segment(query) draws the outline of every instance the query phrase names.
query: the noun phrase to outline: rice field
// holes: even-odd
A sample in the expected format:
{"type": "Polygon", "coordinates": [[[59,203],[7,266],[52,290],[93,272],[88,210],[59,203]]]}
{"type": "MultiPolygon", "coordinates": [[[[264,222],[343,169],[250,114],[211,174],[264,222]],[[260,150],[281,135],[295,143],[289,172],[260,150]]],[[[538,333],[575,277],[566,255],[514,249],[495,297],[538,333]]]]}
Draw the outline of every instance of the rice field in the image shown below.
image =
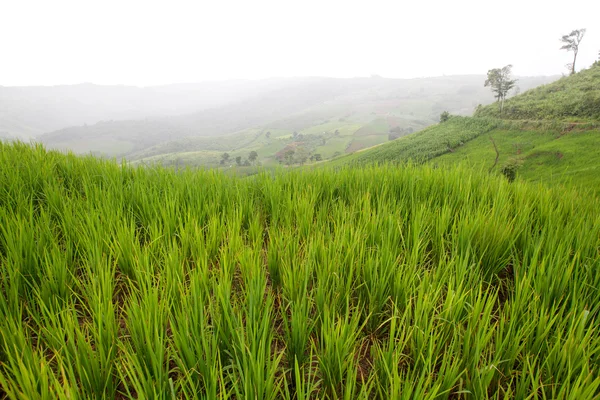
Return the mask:
{"type": "Polygon", "coordinates": [[[79,158],[17,143],[0,145],[0,398],[17,399],[312,399],[592,399],[600,397],[600,216],[598,199],[517,181],[512,184],[502,178],[462,167],[392,166],[266,172],[244,179],[211,171],[180,171],[131,167],[91,158],[79,158]]]}

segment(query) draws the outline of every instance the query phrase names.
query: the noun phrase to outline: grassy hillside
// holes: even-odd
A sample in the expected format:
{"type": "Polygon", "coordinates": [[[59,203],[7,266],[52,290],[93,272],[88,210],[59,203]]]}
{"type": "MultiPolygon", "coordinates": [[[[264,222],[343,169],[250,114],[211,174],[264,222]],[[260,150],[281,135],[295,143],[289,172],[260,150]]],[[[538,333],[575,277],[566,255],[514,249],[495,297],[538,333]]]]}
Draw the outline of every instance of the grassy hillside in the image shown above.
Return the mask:
{"type": "Polygon", "coordinates": [[[600,194],[600,113],[600,63],[589,69],[547,85],[526,92],[507,101],[502,119],[498,118],[499,111],[497,103],[478,109],[474,117],[453,117],[449,120],[400,139],[333,161],[333,165],[355,164],[423,162],[429,161],[436,166],[446,166],[463,162],[476,169],[516,176],[521,179],[553,185],[574,186],[600,194]]]}
{"type": "Polygon", "coordinates": [[[483,117],[500,117],[504,119],[528,119],[532,120],[551,119],[600,120],[600,62],[595,65],[572,76],[564,77],[556,81],[530,90],[520,95],[509,99],[505,102],[504,111],[501,116],[498,104],[491,104],[477,110],[474,116],[483,117]]]}
{"type": "Polygon", "coordinates": [[[600,393],[600,252],[600,201],[568,190],[559,191],[463,169],[373,167],[356,169],[273,172],[240,179],[212,171],[179,171],[121,166],[94,158],[77,158],[19,144],[0,144],[0,351],[0,396],[11,399],[138,398],[362,399],[544,398],[563,399],[595,399],[600,393]]]}
{"type": "Polygon", "coordinates": [[[417,163],[428,162],[436,166],[448,166],[460,163],[464,163],[476,169],[500,174],[506,167],[513,168],[518,178],[553,185],[573,186],[600,193],[600,122],[577,123],[550,121],[510,121],[486,118],[452,117],[449,121],[436,125],[395,141],[331,161],[330,165],[358,165],[413,162],[417,163]]]}
{"type": "Polygon", "coordinates": [[[554,185],[574,186],[600,194],[600,123],[576,124],[567,123],[509,124],[480,136],[463,146],[430,161],[439,166],[465,162],[474,167],[499,172],[506,168],[514,168],[518,177],[526,180],[554,185]],[[494,147],[494,142],[498,150],[498,161],[496,162],[497,153],[494,147]]]}

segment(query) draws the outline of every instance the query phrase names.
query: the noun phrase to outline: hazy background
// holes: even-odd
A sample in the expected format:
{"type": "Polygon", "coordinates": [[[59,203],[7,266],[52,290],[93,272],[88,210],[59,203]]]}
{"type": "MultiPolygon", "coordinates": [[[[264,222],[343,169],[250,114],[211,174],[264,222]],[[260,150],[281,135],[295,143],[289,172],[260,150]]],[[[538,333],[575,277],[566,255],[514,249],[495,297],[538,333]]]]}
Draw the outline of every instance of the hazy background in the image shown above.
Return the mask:
{"type": "Polygon", "coordinates": [[[88,82],[103,84],[151,85],[221,79],[308,76],[351,77],[377,74],[391,78],[405,78],[462,74],[481,74],[491,68],[513,63],[515,74],[523,76],[561,74],[571,58],[567,52],[559,50],[559,38],[574,29],[587,28],[588,32],[582,44],[578,67],[588,66],[595,60],[600,49],[600,2],[593,0],[568,2],[552,0],[508,0],[500,2],[473,0],[443,1],[334,1],[310,0],[294,2],[276,0],[192,1],[107,0],[103,1],[57,0],[2,0],[0,4],[0,85],[50,85],[88,82]]]}
{"type": "Polygon", "coordinates": [[[294,164],[328,159],[390,141],[438,122],[441,112],[470,116],[478,105],[495,101],[490,90],[484,86],[487,70],[513,63],[519,87],[508,96],[553,81],[567,71],[565,64],[572,61],[572,54],[560,50],[560,37],[574,29],[587,28],[577,63],[577,70],[590,66],[600,51],[599,2],[595,0],[573,2],[508,0],[499,3],[476,1],[299,1],[142,1],[0,0],[0,139],[36,140],[51,148],[145,163],[222,167],[233,164],[274,165],[282,163],[285,153],[294,152],[294,164]]]}

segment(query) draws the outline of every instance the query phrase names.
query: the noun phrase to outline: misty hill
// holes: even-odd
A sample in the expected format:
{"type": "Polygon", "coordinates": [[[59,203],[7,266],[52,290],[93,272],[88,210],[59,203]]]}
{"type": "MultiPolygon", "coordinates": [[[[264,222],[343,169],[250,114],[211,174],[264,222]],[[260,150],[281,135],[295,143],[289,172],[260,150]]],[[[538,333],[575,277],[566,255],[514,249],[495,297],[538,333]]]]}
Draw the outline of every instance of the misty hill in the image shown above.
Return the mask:
{"type": "Polygon", "coordinates": [[[596,114],[600,89],[600,65],[597,64],[589,69],[547,85],[529,91],[509,99],[505,105],[505,114],[500,117],[498,104],[479,108],[474,117],[453,116],[446,122],[435,125],[414,134],[332,161],[335,165],[349,164],[356,165],[415,162],[428,162],[439,166],[466,163],[477,169],[482,169],[504,174],[511,179],[517,178],[554,184],[579,186],[600,193],[600,114],[596,114]]]}
{"type": "Polygon", "coordinates": [[[71,126],[94,124],[101,121],[141,119],[142,118],[186,114],[235,102],[287,85],[286,81],[281,79],[270,79],[259,81],[242,80],[188,84],[176,84],[143,88],[123,85],[105,86],[91,84],[21,87],[0,87],[0,137],[9,137],[26,139],[71,126]]]}
{"type": "MultiPolygon", "coordinates": [[[[38,139],[51,148],[74,150],[79,153],[93,153],[98,155],[124,157],[130,160],[156,161],[168,164],[176,158],[193,165],[219,166],[215,151],[245,154],[253,150],[259,153],[263,162],[276,162],[283,152],[300,147],[298,154],[322,154],[325,158],[357,150],[390,140],[390,130],[396,129],[396,137],[421,129],[436,122],[441,111],[448,110],[456,114],[469,115],[479,104],[493,102],[493,97],[483,85],[484,76],[453,76],[404,80],[399,79],[371,78],[338,79],[330,78],[297,78],[278,81],[279,86],[258,90],[252,95],[234,102],[187,114],[116,121],[104,121],[93,125],[70,127],[42,135],[38,139]],[[268,132],[274,134],[269,138],[259,136],[268,132]]],[[[521,87],[527,88],[551,81],[551,77],[522,78],[521,87]]]]}

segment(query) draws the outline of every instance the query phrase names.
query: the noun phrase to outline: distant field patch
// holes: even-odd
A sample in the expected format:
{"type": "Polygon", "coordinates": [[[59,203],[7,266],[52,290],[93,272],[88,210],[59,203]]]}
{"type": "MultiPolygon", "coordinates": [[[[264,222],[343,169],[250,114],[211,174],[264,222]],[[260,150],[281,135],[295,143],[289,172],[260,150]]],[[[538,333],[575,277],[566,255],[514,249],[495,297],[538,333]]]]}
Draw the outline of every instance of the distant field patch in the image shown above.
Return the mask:
{"type": "Polygon", "coordinates": [[[362,136],[353,140],[346,150],[346,153],[350,153],[380,144],[386,142],[387,140],[386,136],[380,135],[370,135],[368,136],[362,136]]]}
{"type": "Polygon", "coordinates": [[[355,136],[370,136],[378,134],[382,135],[388,133],[390,128],[387,119],[379,118],[362,127],[355,132],[355,136]]]}
{"type": "Polygon", "coordinates": [[[347,146],[349,146],[353,139],[352,136],[338,136],[330,139],[323,145],[319,146],[315,149],[315,153],[321,154],[323,158],[330,158],[336,155],[339,155],[344,153],[347,146]]]}

